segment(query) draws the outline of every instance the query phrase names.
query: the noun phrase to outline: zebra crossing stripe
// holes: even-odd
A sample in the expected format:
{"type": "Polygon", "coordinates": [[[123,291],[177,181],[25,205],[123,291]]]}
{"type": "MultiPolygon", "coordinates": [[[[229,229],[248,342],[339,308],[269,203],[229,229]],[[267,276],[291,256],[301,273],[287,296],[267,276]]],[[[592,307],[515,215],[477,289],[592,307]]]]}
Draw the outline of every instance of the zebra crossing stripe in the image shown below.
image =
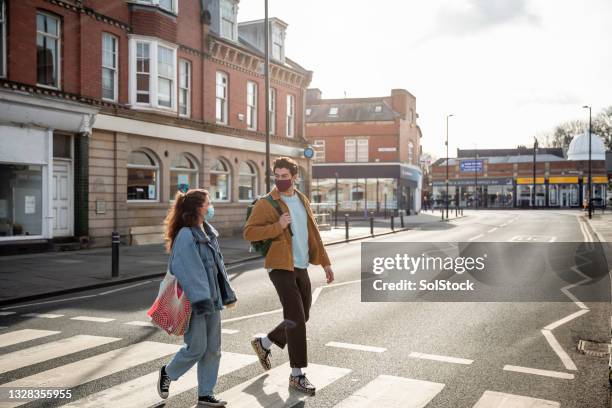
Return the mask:
{"type": "MultiPolygon", "coordinates": [[[[69,389],[77,386],[124,370],[174,353],[182,346],[149,341],[144,341],[79,361],[49,370],[2,385],[9,388],[44,387],[69,389]]],[[[18,402],[1,404],[3,408],[15,407],[28,403],[23,400],[18,402]]]]}
{"type": "Polygon", "coordinates": [[[377,408],[423,408],[438,394],[443,390],[445,384],[414,379],[385,375],[380,375],[350,396],[339,403],[333,408],[364,408],[374,406],[377,408]]]}
{"type": "Polygon", "coordinates": [[[25,317],[43,318],[52,319],[58,318],[64,316],[63,314],[35,313],[30,313],[22,315],[25,317]]]}
{"type": "Polygon", "coordinates": [[[473,408],[560,408],[560,403],[552,401],[534,398],[523,396],[492,391],[485,391],[484,393],[473,408]]]}
{"type": "MultiPolygon", "coordinates": [[[[90,395],[82,399],[63,406],[73,408],[97,408],[105,406],[128,407],[141,407],[156,405],[162,401],[155,391],[158,379],[158,371],[149,374],[90,395]]],[[[230,373],[257,361],[256,356],[226,352],[223,352],[219,371],[220,376],[230,373]]],[[[191,370],[175,382],[172,382],[170,389],[170,395],[176,395],[198,386],[197,373],[197,368],[194,366],[191,370]]]]}
{"type": "Polygon", "coordinates": [[[0,335],[0,347],[5,347],[16,344],[60,333],[59,331],[38,330],[34,329],[25,329],[21,330],[14,331],[0,335]]]}
{"type": "Polygon", "coordinates": [[[119,338],[115,338],[85,335],[77,335],[72,337],[24,349],[11,353],[0,355],[0,373],[6,372],[71,354],[84,350],[120,340],[119,338]]]}
{"type": "Polygon", "coordinates": [[[70,318],[70,320],[83,321],[88,321],[92,322],[105,323],[110,322],[116,320],[113,318],[105,318],[97,317],[83,316],[80,316],[76,317],[70,318]]]}
{"type": "Polygon", "coordinates": [[[145,321],[133,321],[125,323],[127,325],[137,326],[144,327],[155,327],[155,325],[153,323],[145,321]]]}
{"type": "MultiPolygon", "coordinates": [[[[288,386],[290,371],[289,362],[284,364],[236,386],[220,394],[220,398],[231,402],[231,408],[283,408],[292,406],[307,398],[304,394],[297,392],[291,392],[288,386]]],[[[309,379],[319,390],[348,374],[350,369],[314,364],[310,363],[305,371],[309,379]]]]}

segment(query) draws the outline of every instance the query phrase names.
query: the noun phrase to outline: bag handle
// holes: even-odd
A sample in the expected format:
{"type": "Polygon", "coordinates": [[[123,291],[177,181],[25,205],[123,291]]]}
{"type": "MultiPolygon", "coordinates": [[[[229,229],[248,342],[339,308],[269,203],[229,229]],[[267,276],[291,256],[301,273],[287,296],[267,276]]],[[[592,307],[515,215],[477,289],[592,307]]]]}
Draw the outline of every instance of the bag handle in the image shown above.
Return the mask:
{"type": "MultiPolygon", "coordinates": [[[[283,214],[282,210],[279,204],[276,200],[271,197],[271,195],[266,195],[265,198],[277,211],[279,215],[280,216],[284,215],[283,214]]],[[[290,235],[293,236],[292,230],[290,224],[288,227],[290,235]]]]}

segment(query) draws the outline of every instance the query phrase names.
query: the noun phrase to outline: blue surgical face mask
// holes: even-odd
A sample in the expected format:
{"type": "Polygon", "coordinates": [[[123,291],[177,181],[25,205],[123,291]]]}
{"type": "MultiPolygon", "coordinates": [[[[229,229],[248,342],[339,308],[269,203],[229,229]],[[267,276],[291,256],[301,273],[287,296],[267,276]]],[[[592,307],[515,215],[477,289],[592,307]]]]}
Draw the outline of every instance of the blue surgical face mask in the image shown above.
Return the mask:
{"type": "Polygon", "coordinates": [[[211,205],[209,205],[207,209],[207,212],[205,216],[205,220],[208,221],[212,220],[214,216],[214,207],[211,205]]]}

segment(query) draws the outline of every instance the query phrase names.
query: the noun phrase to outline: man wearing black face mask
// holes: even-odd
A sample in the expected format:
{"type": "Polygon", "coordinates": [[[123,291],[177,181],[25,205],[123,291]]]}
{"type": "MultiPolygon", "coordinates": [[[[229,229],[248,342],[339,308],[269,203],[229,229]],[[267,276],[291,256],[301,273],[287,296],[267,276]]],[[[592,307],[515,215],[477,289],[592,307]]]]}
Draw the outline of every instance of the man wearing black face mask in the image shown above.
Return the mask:
{"type": "Polygon", "coordinates": [[[288,346],[290,363],[292,370],[289,380],[289,387],[313,396],[316,390],[301,370],[307,366],[306,324],[308,320],[311,303],[311,286],[307,268],[309,264],[323,265],[328,284],[334,281],[334,276],[331,265],[323,244],[307,197],[294,187],[298,171],[297,163],[287,156],[274,160],[273,169],[276,187],[268,194],[281,208],[282,216],[266,198],[257,201],[246,223],[243,236],[249,241],[273,240],[266,255],[265,264],[282,304],[284,320],[264,337],[256,337],[250,341],[265,371],[271,369],[270,354],[271,345],[275,344],[281,348],[288,346]]]}

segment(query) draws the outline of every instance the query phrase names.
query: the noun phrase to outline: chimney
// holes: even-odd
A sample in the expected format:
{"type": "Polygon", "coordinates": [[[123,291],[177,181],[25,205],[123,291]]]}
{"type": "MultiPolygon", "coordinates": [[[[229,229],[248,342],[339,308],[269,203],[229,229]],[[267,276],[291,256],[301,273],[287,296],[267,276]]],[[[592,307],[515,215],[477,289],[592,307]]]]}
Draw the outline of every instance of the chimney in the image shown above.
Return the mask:
{"type": "Polygon", "coordinates": [[[307,89],[307,93],[306,102],[308,104],[315,101],[320,100],[322,97],[322,93],[320,89],[316,88],[309,88],[311,89],[307,89]]]}
{"type": "Polygon", "coordinates": [[[408,116],[409,102],[409,98],[412,96],[406,90],[402,89],[391,89],[391,106],[393,110],[400,114],[402,119],[406,119],[408,116]]]}

